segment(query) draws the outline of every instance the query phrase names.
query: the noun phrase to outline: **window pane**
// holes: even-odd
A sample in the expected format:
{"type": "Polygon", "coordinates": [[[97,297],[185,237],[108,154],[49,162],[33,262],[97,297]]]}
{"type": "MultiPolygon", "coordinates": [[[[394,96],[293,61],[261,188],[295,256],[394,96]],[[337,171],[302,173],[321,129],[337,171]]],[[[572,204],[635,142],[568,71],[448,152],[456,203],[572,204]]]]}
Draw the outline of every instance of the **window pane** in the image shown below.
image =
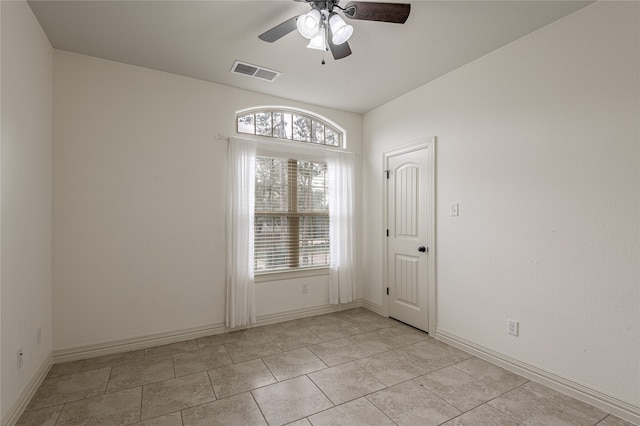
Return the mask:
{"type": "Polygon", "coordinates": [[[277,112],[273,112],[273,137],[277,138],[286,139],[292,139],[292,113],[277,112]]]}
{"type": "Polygon", "coordinates": [[[255,252],[254,267],[256,272],[283,269],[288,268],[290,264],[289,253],[289,230],[286,217],[269,217],[256,215],[255,220],[255,252]]]}
{"type": "Polygon", "coordinates": [[[287,181],[288,177],[287,166],[287,160],[279,158],[257,157],[256,162],[255,208],[256,212],[275,211],[286,212],[288,209],[288,200],[287,181]]]}
{"type": "Polygon", "coordinates": [[[328,265],[330,261],[329,256],[329,216],[316,217],[301,217],[300,222],[299,260],[300,267],[307,267],[328,265]]]}
{"type": "Polygon", "coordinates": [[[311,138],[311,119],[303,116],[293,114],[293,140],[303,141],[310,142],[311,138]]]}
{"type": "Polygon", "coordinates": [[[255,126],[257,135],[272,136],[271,113],[269,112],[264,112],[260,113],[255,113],[255,126]]]}
{"type": "Polygon", "coordinates": [[[306,142],[310,142],[318,144],[340,147],[342,146],[342,133],[319,118],[302,113],[297,114],[292,112],[265,110],[257,110],[241,116],[237,116],[237,124],[238,132],[258,135],[262,136],[306,142]]]}
{"type": "Polygon", "coordinates": [[[254,114],[248,114],[237,118],[238,124],[238,132],[241,133],[255,134],[254,119],[254,114]]]}
{"type": "Polygon", "coordinates": [[[325,127],[325,141],[326,145],[336,146],[340,146],[340,138],[339,134],[328,127],[325,127]]]}
{"type": "Polygon", "coordinates": [[[328,211],[328,203],[327,164],[303,161],[298,161],[297,183],[298,187],[297,192],[297,208],[299,212],[312,211],[318,212],[321,211],[328,211]]]}
{"type": "Polygon", "coordinates": [[[309,267],[325,266],[329,264],[329,229],[327,167],[324,163],[296,160],[284,158],[257,157],[256,166],[255,253],[255,272],[275,271],[309,267]],[[290,200],[296,199],[297,203],[289,204],[290,200]]]}
{"type": "Polygon", "coordinates": [[[312,142],[317,143],[324,144],[324,125],[315,121],[313,121],[312,126],[312,142]]]}

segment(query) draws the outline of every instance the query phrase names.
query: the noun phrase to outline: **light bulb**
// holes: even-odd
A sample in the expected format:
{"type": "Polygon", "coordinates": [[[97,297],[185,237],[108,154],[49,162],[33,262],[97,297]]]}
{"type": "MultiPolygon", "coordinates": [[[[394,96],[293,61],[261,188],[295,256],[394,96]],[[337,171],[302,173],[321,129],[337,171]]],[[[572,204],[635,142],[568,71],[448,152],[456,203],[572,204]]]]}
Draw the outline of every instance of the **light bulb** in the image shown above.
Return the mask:
{"type": "Polygon", "coordinates": [[[296,22],[297,28],[300,34],[307,39],[311,39],[318,34],[321,20],[321,15],[319,9],[313,9],[306,14],[299,16],[296,22]]]}
{"type": "Polygon", "coordinates": [[[325,50],[325,28],[321,27],[319,30],[318,34],[311,39],[309,43],[306,47],[312,49],[321,50],[325,50]]]}
{"type": "Polygon", "coordinates": [[[340,16],[336,14],[332,14],[329,19],[329,23],[331,30],[332,36],[332,40],[333,44],[338,45],[342,44],[350,38],[353,33],[353,26],[346,24],[344,20],[340,16]]]}

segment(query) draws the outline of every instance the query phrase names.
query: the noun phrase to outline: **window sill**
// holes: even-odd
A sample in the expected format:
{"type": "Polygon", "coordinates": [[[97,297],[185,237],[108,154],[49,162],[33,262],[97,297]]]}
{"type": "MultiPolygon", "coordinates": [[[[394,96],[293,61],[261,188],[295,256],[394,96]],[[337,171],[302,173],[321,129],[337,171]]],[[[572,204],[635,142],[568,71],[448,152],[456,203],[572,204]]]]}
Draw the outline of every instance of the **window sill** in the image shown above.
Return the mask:
{"type": "Polygon", "coordinates": [[[264,272],[255,274],[255,283],[259,283],[292,279],[296,279],[317,276],[329,275],[329,268],[327,265],[326,267],[310,268],[282,271],[264,272]]]}

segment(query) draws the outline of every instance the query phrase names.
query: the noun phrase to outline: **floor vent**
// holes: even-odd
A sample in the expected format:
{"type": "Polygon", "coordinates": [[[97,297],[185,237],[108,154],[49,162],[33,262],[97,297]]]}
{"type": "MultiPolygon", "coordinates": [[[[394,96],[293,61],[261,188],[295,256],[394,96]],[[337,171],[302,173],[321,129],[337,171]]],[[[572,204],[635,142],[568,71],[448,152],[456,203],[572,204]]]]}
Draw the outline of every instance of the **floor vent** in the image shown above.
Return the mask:
{"type": "Polygon", "coordinates": [[[272,82],[278,78],[281,73],[277,71],[272,70],[262,67],[246,63],[241,62],[236,60],[232,67],[231,72],[267,81],[272,82]]]}

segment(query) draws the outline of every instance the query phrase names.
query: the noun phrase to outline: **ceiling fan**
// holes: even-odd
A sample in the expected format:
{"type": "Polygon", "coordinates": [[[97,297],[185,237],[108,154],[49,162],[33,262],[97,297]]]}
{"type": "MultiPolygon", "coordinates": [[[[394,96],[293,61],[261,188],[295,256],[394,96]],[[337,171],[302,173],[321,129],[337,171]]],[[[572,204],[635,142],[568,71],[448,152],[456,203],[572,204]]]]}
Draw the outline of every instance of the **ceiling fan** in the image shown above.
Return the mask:
{"type": "Polygon", "coordinates": [[[312,7],[309,12],[289,19],[260,35],[260,39],[267,42],[274,42],[298,28],[299,33],[310,41],[306,47],[325,51],[329,49],[336,60],[349,56],[352,52],[347,42],[353,32],[353,27],[347,24],[337,12],[339,9],[345,17],[352,19],[396,23],[402,24],[406,22],[410,12],[411,5],[403,3],[386,3],[363,1],[351,1],[344,7],[339,6],[339,0],[294,0],[307,3],[312,7]]]}

